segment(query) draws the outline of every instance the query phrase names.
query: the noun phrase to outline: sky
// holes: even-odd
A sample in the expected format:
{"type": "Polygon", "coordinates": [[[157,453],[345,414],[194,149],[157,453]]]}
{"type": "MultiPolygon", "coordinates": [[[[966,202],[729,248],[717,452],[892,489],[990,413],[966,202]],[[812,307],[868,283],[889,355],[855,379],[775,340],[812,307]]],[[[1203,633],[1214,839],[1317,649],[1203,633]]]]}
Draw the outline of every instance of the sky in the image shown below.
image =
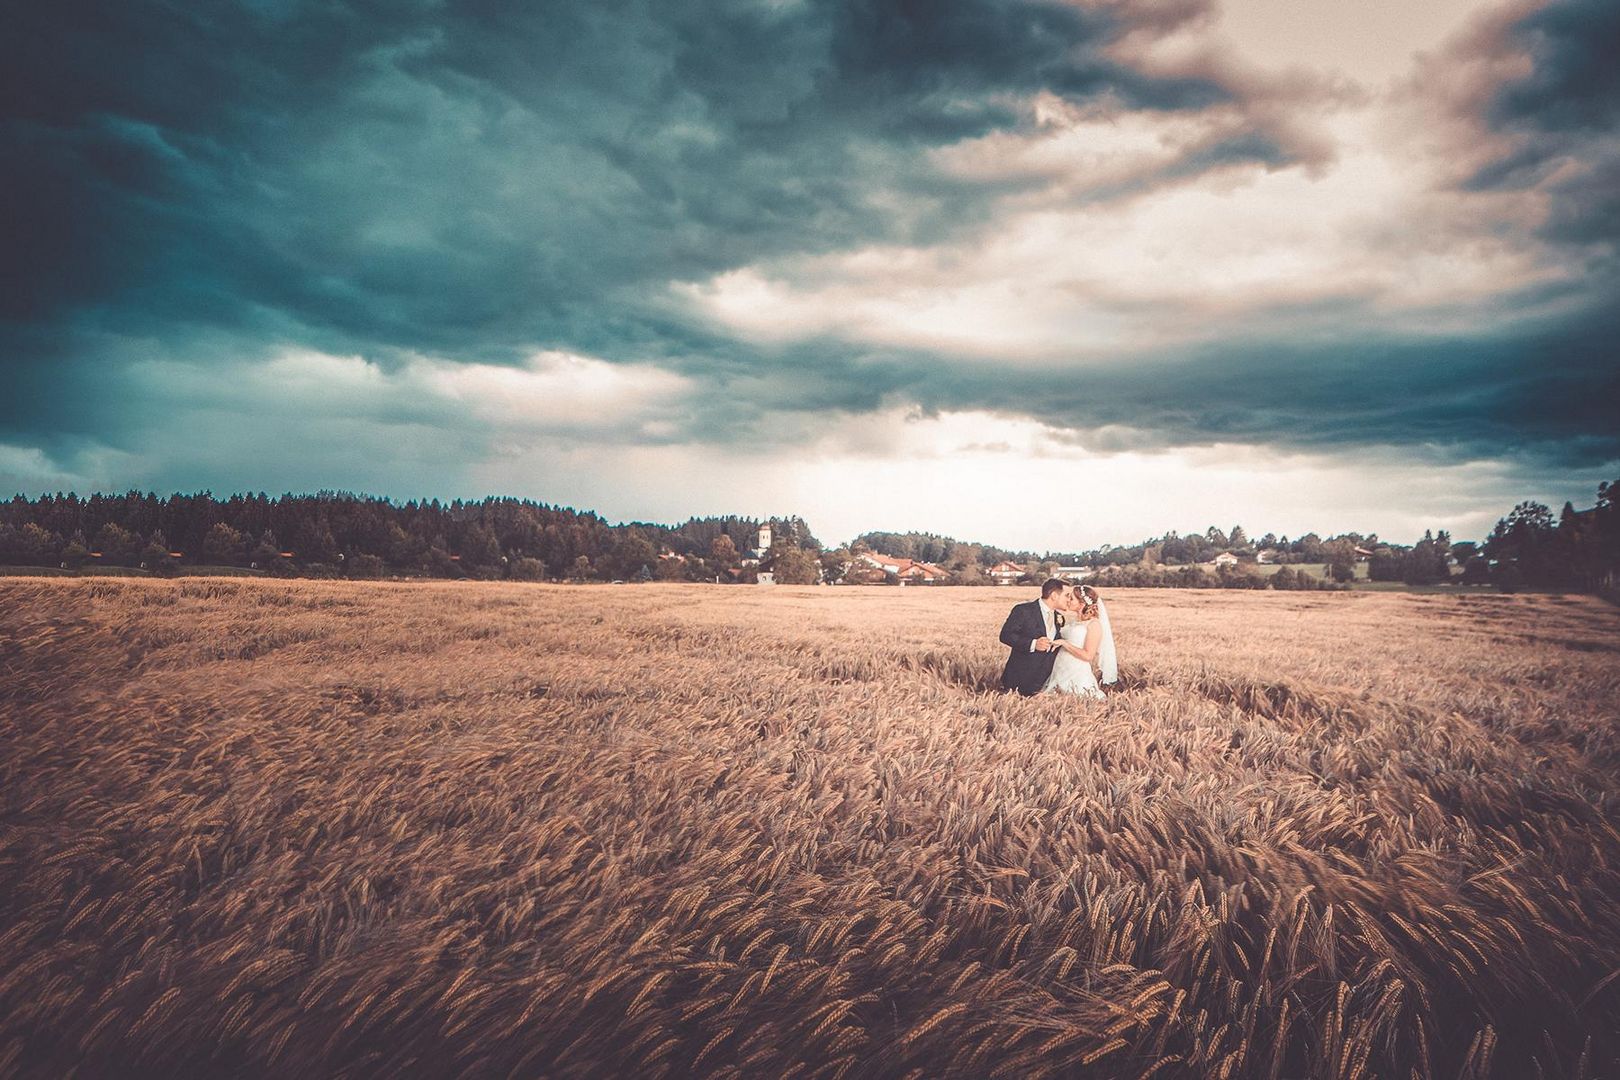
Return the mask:
{"type": "Polygon", "coordinates": [[[1357,530],[1408,543],[1429,527],[1477,538],[1520,499],[1589,505],[1599,481],[1620,477],[1620,5],[1610,0],[697,0],[677,4],[620,0],[238,0],[207,4],[67,0],[21,7],[0,45],[0,275],[0,491],[357,491],[403,499],[517,495],[633,521],[800,513],[824,541],[912,528],[1030,550],[1072,550],[1215,525],[1292,534],[1357,530]]]}

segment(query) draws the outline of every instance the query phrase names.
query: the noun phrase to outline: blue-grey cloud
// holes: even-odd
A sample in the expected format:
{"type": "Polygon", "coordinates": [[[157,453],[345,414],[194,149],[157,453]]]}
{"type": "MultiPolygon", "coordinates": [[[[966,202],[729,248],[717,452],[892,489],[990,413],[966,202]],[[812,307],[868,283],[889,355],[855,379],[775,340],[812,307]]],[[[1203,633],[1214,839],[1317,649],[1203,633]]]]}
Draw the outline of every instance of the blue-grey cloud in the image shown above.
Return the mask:
{"type": "Polygon", "coordinates": [[[1542,233],[1554,241],[1579,245],[1620,240],[1620,63],[1620,6],[1606,0],[1556,0],[1507,27],[1508,46],[1527,52],[1533,63],[1528,75],[1499,87],[1485,105],[1485,123],[1513,139],[1511,150],[1480,168],[1468,185],[1474,189],[1545,186],[1553,206],[1542,233]]]}
{"type": "Polygon", "coordinates": [[[1078,97],[1113,93],[1140,107],[1187,108],[1221,98],[1221,88],[1200,80],[1143,78],[1101,57],[1113,23],[1065,5],[953,1],[933,4],[485,5],[35,5],[22,14],[6,58],[5,161],[19,219],[7,262],[9,314],[28,320],[93,306],[162,329],[176,321],[240,321],[281,313],[312,329],[413,348],[470,349],[580,336],[601,315],[603,290],[708,274],[775,252],[827,249],[880,237],[927,241],[982,213],[985,193],[926,169],[919,150],[1022,121],[1011,97],[1040,88],[1078,97]],[[873,204],[877,193],[904,194],[904,212],[873,204]]]}
{"type": "Polygon", "coordinates": [[[1208,79],[1146,77],[1107,58],[1102,49],[1122,30],[1119,17],[1046,2],[597,4],[266,3],[181,4],[146,0],[114,5],[68,1],[15,12],[0,57],[0,160],[5,161],[9,243],[0,248],[3,353],[18,392],[0,421],[49,434],[62,424],[106,430],[107,416],[85,406],[116,338],[163,343],[182,356],[287,343],[384,357],[404,350],[507,360],[547,346],[617,357],[726,350],[727,344],[648,305],[649,292],[778,254],[828,251],[878,239],[925,244],[986,220],[1000,192],[944,176],[926,161],[927,150],[964,137],[1027,123],[1016,100],[1039,89],[1080,101],[1104,95],[1142,109],[1194,109],[1227,96],[1208,79]]]}
{"type": "MultiPolygon", "coordinates": [[[[0,56],[0,143],[8,243],[0,246],[0,358],[11,394],[0,398],[0,438],[75,460],[89,442],[143,451],[164,408],[199,409],[198,438],[224,438],[220,414],[243,407],[225,383],[288,346],[366,357],[395,372],[418,354],[513,365],[540,348],[573,351],[620,363],[656,361],[702,384],[684,429],[645,438],[700,438],[753,430],[774,415],[872,411],[899,403],[1006,411],[1076,429],[1134,430],[1144,446],[1246,441],[1303,446],[1442,443],[1470,455],[1490,446],[1591,462],[1616,456],[1612,422],[1597,403],[1616,386],[1609,282],[1588,280],[1560,322],[1527,321],[1513,332],[1414,339],[1368,332],[1292,346],[1258,333],[1193,349],[1153,351],[1078,373],[1054,363],[1011,378],[971,358],[816,339],[771,347],[743,341],[667,303],[666,286],[765,262],[876,245],[970,243],[1031,180],[984,181],[941,170],[931,152],[967,139],[1028,128],[1030,95],[1179,115],[1242,108],[1246,88],[1216,75],[1149,75],[1111,50],[1126,30],[1168,30],[1200,15],[1201,3],[1083,6],[996,0],[537,4],[269,0],[211,4],[66,0],[13,12],[0,56]],[[154,359],[222,380],[219,394],[179,398],[130,374],[154,359]]],[[[1615,135],[1612,4],[1560,1],[1515,28],[1536,62],[1531,76],[1482,105],[1481,122],[1525,136],[1517,155],[1475,178],[1475,187],[1543,183],[1551,157],[1615,135]]],[[[1240,163],[1285,169],[1303,153],[1268,122],[1248,118],[1136,183],[1089,197],[1126,198],[1240,163]]],[[[1615,236],[1614,158],[1551,184],[1550,236],[1615,236]]],[[[489,453],[491,441],[443,402],[390,400],[367,413],[377,423],[436,427],[459,454],[489,453]]]]}

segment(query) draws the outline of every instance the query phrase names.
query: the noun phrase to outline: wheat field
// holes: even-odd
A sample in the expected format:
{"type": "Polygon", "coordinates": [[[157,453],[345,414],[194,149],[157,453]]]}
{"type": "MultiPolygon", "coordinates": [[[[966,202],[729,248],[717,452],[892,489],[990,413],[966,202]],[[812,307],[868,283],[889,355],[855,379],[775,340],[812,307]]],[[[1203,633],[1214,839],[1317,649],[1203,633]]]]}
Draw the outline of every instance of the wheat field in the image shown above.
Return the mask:
{"type": "Polygon", "coordinates": [[[1619,611],[1589,598],[1119,591],[1108,596],[1122,655],[1122,683],[1105,703],[993,693],[1004,652],[995,639],[1014,590],[900,589],[21,579],[0,583],[0,1076],[1549,1077],[1620,1076],[1619,611]]]}

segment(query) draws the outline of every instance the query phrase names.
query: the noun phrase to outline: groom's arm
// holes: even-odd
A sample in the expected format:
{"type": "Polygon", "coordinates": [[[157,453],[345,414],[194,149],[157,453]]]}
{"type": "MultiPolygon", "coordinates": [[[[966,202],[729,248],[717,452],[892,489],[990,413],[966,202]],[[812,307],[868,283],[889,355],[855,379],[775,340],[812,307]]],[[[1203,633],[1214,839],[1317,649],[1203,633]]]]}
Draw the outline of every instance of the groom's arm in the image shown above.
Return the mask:
{"type": "Polygon", "coordinates": [[[1014,608],[1009,614],[1000,633],[1000,641],[1011,648],[1026,652],[1035,651],[1035,643],[1040,635],[1030,633],[1027,621],[1020,625],[1021,608],[1014,608]]]}

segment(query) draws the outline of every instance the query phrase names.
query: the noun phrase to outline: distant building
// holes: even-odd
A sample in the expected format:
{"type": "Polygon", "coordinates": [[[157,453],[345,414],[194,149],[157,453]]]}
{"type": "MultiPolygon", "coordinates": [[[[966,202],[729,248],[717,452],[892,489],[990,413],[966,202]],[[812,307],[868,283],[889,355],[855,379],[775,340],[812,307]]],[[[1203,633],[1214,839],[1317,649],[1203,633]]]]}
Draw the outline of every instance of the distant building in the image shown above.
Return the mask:
{"type": "Polygon", "coordinates": [[[1238,556],[1229,551],[1224,551],[1214,557],[1212,564],[1218,568],[1224,566],[1231,566],[1236,565],[1239,561],[1238,556]]]}
{"type": "Polygon", "coordinates": [[[950,573],[937,565],[921,561],[892,557],[873,552],[863,552],[856,558],[886,574],[893,574],[901,584],[937,584],[948,580],[950,573]]]}
{"type": "Polygon", "coordinates": [[[1276,549],[1266,548],[1261,550],[1256,554],[1257,562],[1261,564],[1271,564],[1276,560],[1278,553],[1276,549]]]}
{"type": "Polygon", "coordinates": [[[774,573],[768,572],[761,572],[757,574],[757,585],[769,587],[774,585],[774,573]]]}
{"type": "Polygon", "coordinates": [[[1007,561],[1002,561],[991,568],[986,574],[998,585],[1009,585],[1014,584],[1026,574],[1023,566],[1007,561]]]}
{"type": "Polygon", "coordinates": [[[769,556],[773,538],[772,528],[769,524],[760,526],[757,535],[757,547],[753,551],[743,553],[740,561],[743,566],[756,566],[769,556]]]}
{"type": "Polygon", "coordinates": [[[1091,566],[1059,566],[1056,571],[1056,576],[1075,581],[1083,581],[1096,575],[1097,569],[1091,566]]]}

